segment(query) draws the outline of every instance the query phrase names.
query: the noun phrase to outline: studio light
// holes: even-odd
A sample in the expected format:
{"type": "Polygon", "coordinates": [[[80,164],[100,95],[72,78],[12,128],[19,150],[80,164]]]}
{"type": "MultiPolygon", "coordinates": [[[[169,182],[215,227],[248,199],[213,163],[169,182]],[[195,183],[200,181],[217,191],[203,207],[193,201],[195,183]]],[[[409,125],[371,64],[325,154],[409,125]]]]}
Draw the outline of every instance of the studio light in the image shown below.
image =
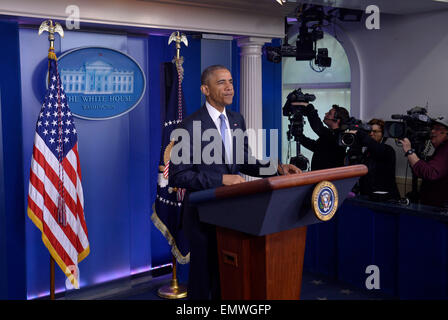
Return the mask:
{"type": "MultiPolygon", "coordinates": [[[[326,67],[331,67],[332,59],[328,55],[328,49],[324,48],[317,49],[317,41],[323,39],[324,35],[323,28],[327,27],[334,23],[335,19],[343,21],[360,21],[364,11],[340,8],[333,8],[329,10],[320,5],[303,4],[296,8],[296,17],[287,17],[285,20],[285,37],[282,45],[277,47],[269,46],[263,48],[269,62],[280,63],[283,57],[295,57],[297,61],[310,61],[310,65],[313,70],[317,72],[322,72],[326,67]],[[288,31],[293,25],[297,25],[299,30],[295,46],[289,45],[288,38],[288,31]]],[[[286,0],[275,0],[280,4],[286,3],[286,0]]]]}

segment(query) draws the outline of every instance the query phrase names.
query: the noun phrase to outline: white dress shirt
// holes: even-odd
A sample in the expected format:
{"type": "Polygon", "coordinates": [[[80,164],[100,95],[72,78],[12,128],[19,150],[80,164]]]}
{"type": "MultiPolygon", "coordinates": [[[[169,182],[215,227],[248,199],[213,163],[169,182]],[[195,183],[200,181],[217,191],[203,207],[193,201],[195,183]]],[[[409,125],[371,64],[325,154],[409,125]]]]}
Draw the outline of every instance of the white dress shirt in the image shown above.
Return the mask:
{"type": "Polygon", "coordinates": [[[232,153],[233,147],[232,134],[230,124],[226,113],[226,109],[221,113],[215,108],[208,103],[208,101],[207,100],[205,104],[209,114],[216,126],[220,135],[221,135],[220,129],[221,127],[221,119],[219,118],[222,113],[225,116],[227,129],[226,132],[226,140],[229,141],[230,150],[226,150],[227,155],[231,160],[232,158],[232,153]]]}

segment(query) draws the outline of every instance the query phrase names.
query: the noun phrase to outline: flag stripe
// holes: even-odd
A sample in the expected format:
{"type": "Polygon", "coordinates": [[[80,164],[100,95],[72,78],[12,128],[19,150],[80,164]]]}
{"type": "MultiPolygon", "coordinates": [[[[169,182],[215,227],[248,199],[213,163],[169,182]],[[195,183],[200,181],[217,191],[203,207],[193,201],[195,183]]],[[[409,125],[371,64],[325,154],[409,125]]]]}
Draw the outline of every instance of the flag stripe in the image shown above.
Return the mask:
{"type": "MultiPolygon", "coordinates": [[[[70,161],[65,157],[62,163],[64,170],[66,174],[64,177],[68,177],[71,181],[74,187],[74,189],[76,189],[75,187],[77,183],[77,175],[75,170],[70,161]]],[[[71,151],[67,156],[70,154],[73,154],[71,151]]]]}
{"type": "MultiPolygon", "coordinates": [[[[52,183],[47,183],[44,189],[44,184],[40,181],[45,179],[45,173],[43,168],[36,162],[35,162],[31,171],[30,175],[30,179],[31,185],[35,187],[40,194],[44,196],[44,204],[49,208],[52,213],[54,219],[57,219],[57,203],[58,191],[52,183]],[[52,200],[52,204],[47,203],[47,197],[52,200]],[[49,207],[51,204],[51,208],[49,207]]],[[[71,201],[70,197],[66,197],[66,205],[67,221],[70,227],[70,231],[68,230],[69,228],[64,228],[70,233],[69,237],[73,238],[77,238],[79,242],[76,243],[77,247],[81,243],[83,243],[81,247],[85,249],[88,245],[87,235],[85,233],[83,227],[80,231],[76,229],[79,223],[79,217],[74,215],[73,212],[76,212],[77,207],[76,204],[71,201]],[[79,231],[79,239],[74,235],[79,231]]]]}
{"type": "MultiPolygon", "coordinates": [[[[54,198],[58,196],[55,194],[54,190],[46,190],[42,189],[40,190],[36,189],[41,196],[41,198],[43,194],[44,203],[45,207],[49,209],[50,214],[52,214],[53,219],[57,219],[56,211],[57,213],[57,207],[54,198]]],[[[67,218],[68,226],[61,229],[66,235],[70,239],[76,243],[71,243],[78,248],[80,244],[80,240],[76,236],[75,232],[76,228],[76,224],[77,222],[70,211],[67,211],[67,218]]],[[[87,238],[83,235],[80,235],[80,238],[87,238]]],[[[35,200],[34,196],[30,196],[31,199],[35,200]]],[[[67,207],[66,210],[70,210],[67,207]]]]}
{"type": "Polygon", "coordinates": [[[78,148],[78,144],[75,144],[74,148],[72,150],[76,157],[77,161],[76,160],[77,163],[76,170],[78,178],[77,183],[77,194],[79,198],[78,204],[79,202],[80,201],[82,208],[84,208],[84,204],[83,191],[81,181],[82,177],[81,174],[81,170],[79,158],[78,148]]]}
{"type": "MultiPolygon", "coordinates": [[[[80,234],[84,236],[81,237],[81,243],[83,243],[83,248],[86,249],[89,245],[88,238],[88,234],[87,227],[85,219],[82,219],[78,214],[78,217],[77,217],[80,228],[81,229],[77,232],[82,233],[80,234]],[[85,235],[85,240],[84,238],[85,235]]],[[[79,197],[77,205],[78,207],[78,212],[83,212],[83,208],[81,207],[81,203],[79,197]]]]}
{"type": "MultiPolygon", "coordinates": [[[[57,238],[60,244],[60,247],[64,249],[66,255],[70,257],[71,263],[73,265],[73,261],[77,261],[77,255],[72,254],[77,251],[76,250],[70,241],[64,233],[52,215],[47,206],[47,205],[51,204],[49,202],[44,200],[45,204],[42,210],[43,211],[42,216],[43,216],[42,225],[45,232],[47,226],[51,232],[51,236],[47,235],[47,236],[51,243],[54,248],[57,245],[54,243],[54,239],[57,238]]],[[[59,256],[67,263],[67,259],[63,258],[65,257],[59,253],[59,256]]],[[[50,209],[54,207],[50,205],[50,209]]],[[[34,201],[32,197],[30,198],[34,201]]],[[[45,195],[43,198],[45,199],[45,195]]]]}
{"type": "MultiPolygon", "coordinates": [[[[36,134],[35,144],[36,148],[41,154],[39,159],[42,166],[43,160],[50,165],[53,170],[54,174],[52,174],[52,181],[58,183],[59,181],[58,172],[59,174],[59,162],[58,160],[47,146],[40,136],[36,134]]],[[[74,176],[69,179],[64,179],[64,184],[66,187],[67,191],[69,191],[72,198],[76,202],[76,187],[73,185],[72,180],[76,180],[74,176]]],[[[69,176],[65,170],[65,166],[63,172],[64,177],[69,176]]],[[[57,183],[55,186],[58,187],[57,183]]]]}
{"type": "Polygon", "coordinates": [[[79,156],[78,147],[78,143],[76,143],[73,149],[72,149],[75,154],[77,161],[77,166],[76,170],[79,178],[80,180],[82,179],[80,163],[79,158],[80,160],[79,156]]]}
{"type": "Polygon", "coordinates": [[[32,210],[35,216],[32,218],[36,218],[32,220],[42,232],[43,227],[41,222],[43,218],[42,219],[43,212],[38,204],[35,203],[31,197],[32,196],[28,196],[28,208],[32,210]]]}
{"type": "MultiPolygon", "coordinates": [[[[44,224],[43,228],[44,232],[51,244],[55,249],[59,256],[65,264],[67,266],[73,265],[77,264],[77,253],[74,247],[67,244],[67,240],[66,237],[61,235],[61,233],[56,230],[58,224],[44,208],[43,220],[44,224]]],[[[62,270],[65,272],[67,270],[62,270]]]]}
{"type": "MultiPolygon", "coordinates": [[[[34,163],[32,163],[32,169],[35,173],[39,173],[39,170],[43,170],[39,175],[43,182],[51,183],[55,189],[59,192],[59,185],[60,181],[57,174],[45,160],[45,158],[38,149],[35,149],[33,156],[34,163]],[[38,166],[42,168],[40,169],[38,167],[38,166]]],[[[75,200],[71,197],[77,195],[70,191],[72,188],[67,189],[64,185],[64,196],[65,200],[69,203],[71,210],[74,210],[76,206],[75,200]]]]}
{"type": "MultiPolygon", "coordinates": [[[[32,164],[32,171],[35,173],[39,173],[40,170],[44,172],[39,174],[44,180],[41,181],[49,181],[52,183],[46,183],[46,189],[51,187],[55,189],[55,193],[59,195],[59,179],[57,175],[48,164],[42,154],[36,149],[37,151],[34,154],[33,160],[37,160],[32,164]],[[37,168],[40,166],[42,169],[37,168]]],[[[64,200],[66,204],[67,204],[71,211],[76,212],[76,204],[74,200],[71,196],[71,193],[65,188],[63,188],[65,192],[64,196],[64,200]]],[[[56,204],[58,203],[57,199],[58,198],[54,199],[56,204]]]]}

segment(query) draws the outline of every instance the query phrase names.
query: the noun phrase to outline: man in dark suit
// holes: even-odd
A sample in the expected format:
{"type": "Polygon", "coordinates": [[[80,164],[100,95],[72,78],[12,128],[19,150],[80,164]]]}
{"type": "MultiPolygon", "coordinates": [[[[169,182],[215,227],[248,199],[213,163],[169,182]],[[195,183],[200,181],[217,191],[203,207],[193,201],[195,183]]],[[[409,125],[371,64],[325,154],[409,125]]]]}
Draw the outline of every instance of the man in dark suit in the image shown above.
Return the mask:
{"type": "MultiPolygon", "coordinates": [[[[189,149],[183,162],[171,161],[169,172],[169,184],[187,190],[184,200],[183,225],[190,243],[190,268],[188,288],[188,299],[220,299],[220,291],[218,261],[215,227],[204,223],[200,222],[197,209],[188,202],[190,192],[246,182],[239,172],[253,176],[262,176],[262,169],[270,166],[270,164],[263,164],[259,161],[250,161],[251,155],[246,141],[240,146],[232,136],[231,130],[240,129],[244,132],[246,130],[244,118],[238,113],[225,108],[232,103],[234,93],[232,76],[228,69],[219,65],[213,65],[204,70],[201,77],[201,91],[206,97],[206,104],[182,122],[179,128],[188,133],[187,144],[189,149]],[[209,143],[193,135],[197,134],[203,136],[204,132],[211,129],[216,132],[215,138],[218,137],[220,147],[210,153],[212,157],[219,160],[212,163],[205,161],[202,157],[204,149],[209,143]],[[244,162],[235,161],[238,153],[244,155],[244,162]],[[195,145],[199,141],[199,146],[195,145]]],[[[278,172],[282,174],[300,173],[301,172],[296,166],[285,164],[278,164],[278,172]]],[[[175,145],[171,157],[172,161],[174,154],[175,145]]]]}

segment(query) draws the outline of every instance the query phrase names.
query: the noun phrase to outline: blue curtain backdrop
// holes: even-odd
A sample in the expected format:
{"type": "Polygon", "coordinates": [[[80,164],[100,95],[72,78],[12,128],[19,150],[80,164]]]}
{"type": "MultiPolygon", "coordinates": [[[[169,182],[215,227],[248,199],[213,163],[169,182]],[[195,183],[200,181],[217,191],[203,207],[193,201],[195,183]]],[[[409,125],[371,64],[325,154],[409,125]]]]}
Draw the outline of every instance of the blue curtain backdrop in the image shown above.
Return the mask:
{"type": "Polygon", "coordinates": [[[23,194],[22,149],[21,87],[19,40],[19,29],[16,22],[0,21],[0,41],[2,45],[0,52],[0,92],[1,122],[0,127],[2,140],[0,144],[3,148],[0,151],[0,205],[0,299],[26,299],[25,254],[25,211],[23,194]]]}
{"type": "MultiPolygon", "coordinates": [[[[262,99],[263,129],[266,129],[267,138],[265,143],[268,149],[270,145],[270,138],[269,129],[278,129],[278,138],[277,142],[278,150],[277,158],[281,160],[281,148],[282,144],[281,142],[282,106],[282,70],[281,63],[275,63],[268,61],[265,55],[263,53],[262,60],[262,99]]],[[[281,39],[273,39],[271,44],[267,45],[277,46],[281,45],[281,39]]],[[[273,156],[268,151],[266,156],[273,156]]]]}

